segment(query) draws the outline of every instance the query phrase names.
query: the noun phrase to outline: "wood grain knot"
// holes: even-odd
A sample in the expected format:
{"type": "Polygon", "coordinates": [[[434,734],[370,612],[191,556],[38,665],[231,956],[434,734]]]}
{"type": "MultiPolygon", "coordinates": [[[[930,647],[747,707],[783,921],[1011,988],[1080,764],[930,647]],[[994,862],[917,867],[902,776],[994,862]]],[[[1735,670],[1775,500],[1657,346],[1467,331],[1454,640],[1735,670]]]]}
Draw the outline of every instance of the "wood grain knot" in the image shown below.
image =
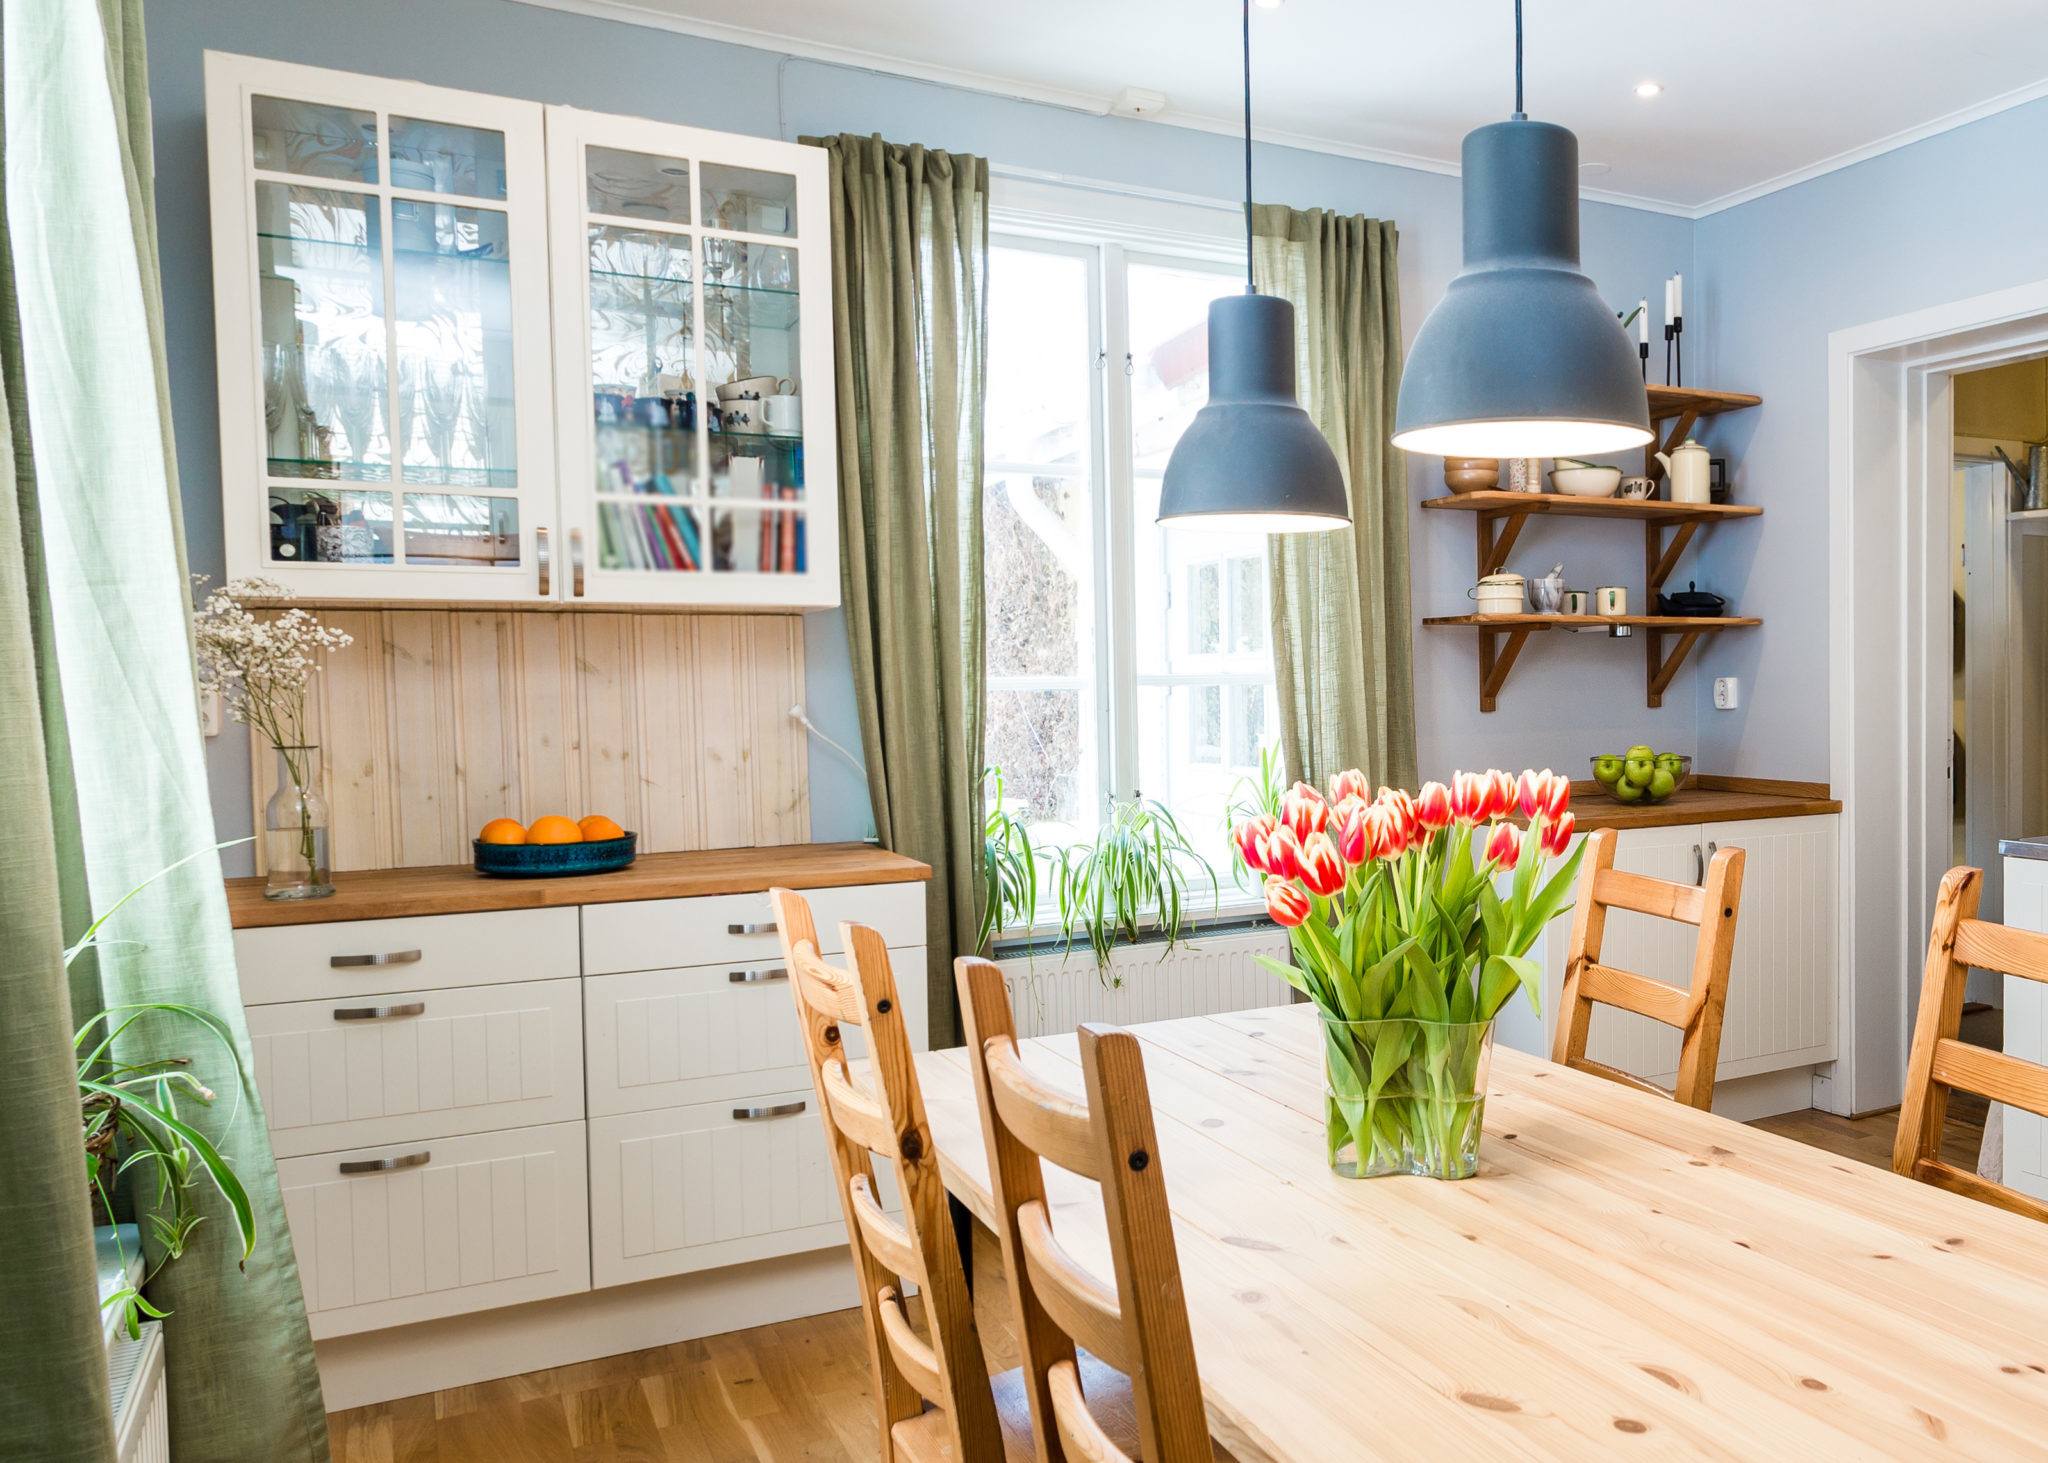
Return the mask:
{"type": "Polygon", "coordinates": [[[1736,1240],[1732,1242],[1739,1247],[1749,1250],[1753,1248],[1747,1241],[1736,1240]]]}
{"type": "Polygon", "coordinates": [[[1735,1156],[1734,1150],[1717,1145],[1710,1145],[1708,1151],[1711,1156],[1720,1157],[1731,1157],[1735,1156]]]}
{"type": "Polygon", "coordinates": [[[1629,1434],[1642,1434],[1648,1432],[1648,1425],[1640,1420],[1629,1418],[1615,1418],[1612,1425],[1618,1431],[1629,1434]]]}
{"type": "Polygon", "coordinates": [[[1510,1399],[1478,1392],[1468,1391],[1459,1393],[1459,1399],[1468,1405],[1486,1410],[1505,1413],[1517,1413],[1521,1410],[1519,1404],[1510,1399]]]}
{"type": "Polygon", "coordinates": [[[1224,1119],[1213,1117],[1201,1119],[1201,1126],[1208,1129],[1216,1129],[1221,1128],[1226,1124],[1224,1119]]]}
{"type": "Polygon", "coordinates": [[[1881,1261],[1886,1261],[1894,1258],[1891,1254],[1882,1252],[1876,1252],[1871,1255],[1871,1258],[1881,1261]]]}
{"type": "Polygon", "coordinates": [[[1817,1378],[1808,1376],[1800,1378],[1800,1385],[1806,1389],[1818,1392],[1824,1392],[1829,1390],[1828,1385],[1823,1381],[1817,1378]]]}
{"type": "Polygon", "coordinates": [[[1674,1390],[1690,1395],[1690,1389],[1678,1375],[1664,1368],[1648,1364],[1640,1364],[1640,1369],[1646,1374],[1674,1390]]]}
{"type": "Polygon", "coordinates": [[[1699,1158],[1688,1160],[1689,1166],[1700,1167],[1706,1167],[1710,1165],[1708,1160],[1699,1158]]]}
{"type": "Polygon", "coordinates": [[[2012,1375],[2019,1375],[2023,1369],[2015,1365],[2006,1364],[2000,1366],[2000,1371],[2005,1374],[2012,1375]]]}
{"type": "Polygon", "coordinates": [[[837,1045],[840,1040],[840,1033],[837,1024],[825,1026],[823,1034],[824,1040],[829,1045],[837,1045]]]}
{"type": "Polygon", "coordinates": [[[1241,1303],[1250,1306],[1256,1306],[1262,1304],[1266,1298],[1263,1292],[1255,1290],[1235,1292],[1234,1298],[1241,1303]]]}
{"type": "Polygon", "coordinates": [[[1937,1441],[1945,1441],[1947,1437],[1946,1424],[1938,1417],[1920,1408],[1913,1408],[1914,1414],[1918,1416],[1929,1435],[1937,1441]]]}
{"type": "Polygon", "coordinates": [[[1223,1243],[1243,1249],[1264,1252],[1279,1252],[1283,1247],[1270,1241],[1247,1236],[1223,1236],[1223,1243]]]}
{"type": "Polygon", "coordinates": [[[915,1163],[921,1160],[924,1150],[923,1140],[918,1130],[910,1129],[900,1135],[899,1146],[902,1157],[907,1161],[915,1163]]]}
{"type": "Polygon", "coordinates": [[[1942,1243],[1948,1248],[1953,1249],[1963,1247],[1967,1241],[1962,1237],[1949,1237],[1942,1243]]]}

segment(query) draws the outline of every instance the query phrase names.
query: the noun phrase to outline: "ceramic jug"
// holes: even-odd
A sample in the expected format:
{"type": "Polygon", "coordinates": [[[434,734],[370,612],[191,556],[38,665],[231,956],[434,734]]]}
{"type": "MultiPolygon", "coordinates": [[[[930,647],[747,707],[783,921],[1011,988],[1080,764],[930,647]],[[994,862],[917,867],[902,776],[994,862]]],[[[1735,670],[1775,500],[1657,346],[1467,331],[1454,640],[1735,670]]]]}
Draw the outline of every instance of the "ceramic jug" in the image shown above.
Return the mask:
{"type": "Polygon", "coordinates": [[[1659,452],[1655,454],[1665,470],[1670,484],[1670,501],[1682,503],[1706,504],[1711,500],[1710,457],[1706,448],[1694,441],[1688,440],[1669,453],[1659,452]]]}

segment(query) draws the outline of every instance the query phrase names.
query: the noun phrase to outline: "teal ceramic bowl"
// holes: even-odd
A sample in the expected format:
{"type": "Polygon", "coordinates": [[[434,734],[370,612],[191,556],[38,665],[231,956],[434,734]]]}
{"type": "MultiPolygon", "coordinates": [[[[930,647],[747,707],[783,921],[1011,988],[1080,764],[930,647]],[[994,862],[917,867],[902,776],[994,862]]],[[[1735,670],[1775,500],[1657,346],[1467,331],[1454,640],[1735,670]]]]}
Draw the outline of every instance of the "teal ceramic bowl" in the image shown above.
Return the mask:
{"type": "Polygon", "coordinates": [[[484,875],[520,878],[537,878],[602,873],[623,869],[635,861],[637,834],[629,832],[620,838],[577,843],[516,845],[473,842],[475,870],[484,875]]]}

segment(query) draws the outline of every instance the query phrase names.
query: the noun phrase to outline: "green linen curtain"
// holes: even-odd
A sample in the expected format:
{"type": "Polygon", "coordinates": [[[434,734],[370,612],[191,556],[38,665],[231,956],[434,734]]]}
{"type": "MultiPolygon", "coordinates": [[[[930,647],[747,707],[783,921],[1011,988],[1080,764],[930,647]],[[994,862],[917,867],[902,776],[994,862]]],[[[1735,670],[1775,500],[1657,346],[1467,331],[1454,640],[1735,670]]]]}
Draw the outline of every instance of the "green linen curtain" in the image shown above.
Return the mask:
{"type": "MultiPolygon", "coordinates": [[[[51,945],[129,890],[214,839],[197,723],[178,493],[171,459],[140,0],[6,0],[0,19],[6,314],[0,363],[12,445],[0,564],[0,779],[21,794],[0,801],[0,897],[8,919],[10,958],[0,1097],[8,1102],[1,1206],[11,1251],[0,1280],[9,1320],[0,1348],[0,1456],[97,1460],[110,1457],[75,1092],[69,1086],[69,1025],[98,1006],[165,999],[206,1007],[229,1023],[250,1066],[218,859],[201,858],[154,884],[119,914],[97,961],[97,985],[65,1001],[51,945]]],[[[223,1097],[199,1119],[235,1164],[254,1201],[261,1239],[244,1275],[231,1221],[216,1209],[150,1293],[172,1315],[165,1328],[173,1451],[181,1463],[327,1459],[323,1402],[261,1105],[217,1048],[162,1017],[132,1027],[122,1060],[190,1054],[195,1075],[223,1097]]]]}
{"type": "Polygon", "coordinates": [[[952,958],[974,952],[981,853],[984,649],[982,448],[987,316],[988,166],[984,159],[846,134],[804,140],[828,151],[834,230],[834,310],[844,601],[871,800],[881,843],[932,865],[927,893],[929,1022],[934,1046],[957,1040],[952,958]]]}
{"type": "Polygon", "coordinates": [[[1272,537],[1269,541],[1277,691],[1283,752],[1292,774],[1321,783],[1336,771],[1357,766],[1379,785],[1414,786],[1416,771],[1408,553],[1408,507],[1404,456],[1389,442],[1402,368],[1396,230],[1393,222],[1262,204],[1254,210],[1253,275],[1260,291],[1289,299],[1296,309],[1298,378],[1303,405],[1328,439],[1345,474],[1353,521],[1349,530],[1272,537]]]}

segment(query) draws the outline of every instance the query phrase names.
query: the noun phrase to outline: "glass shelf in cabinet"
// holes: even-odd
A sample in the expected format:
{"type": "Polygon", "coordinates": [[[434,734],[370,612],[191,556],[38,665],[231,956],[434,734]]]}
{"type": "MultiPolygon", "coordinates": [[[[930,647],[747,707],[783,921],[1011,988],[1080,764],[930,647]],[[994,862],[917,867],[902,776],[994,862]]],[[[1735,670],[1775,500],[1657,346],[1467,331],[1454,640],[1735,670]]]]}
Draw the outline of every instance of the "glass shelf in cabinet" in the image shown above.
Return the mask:
{"type": "MultiPolygon", "coordinates": [[[[394,258],[429,260],[439,262],[509,266],[509,256],[483,250],[430,250],[410,248],[393,248],[394,258]]],[[[320,239],[304,236],[258,231],[257,239],[300,247],[341,251],[354,255],[368,255],[378,253],[376,247],[364,242],[320,239]]],[[[304,268],[303,262],[294,260],[294,264],[304,268]]]]}
{"type": "MultiPolygon", "coordinates": [[[[392,483],[392,466],[384,462],[361,462],[344,459],[316,459],[268,457],[269,478],[282,485],[294,486],[309,482],[392,483]]],[[[436,468],[414,464],[406,469],[403,486],[419,489],[435,489],[449,487],[487,487],[510,491],[517,487],[518,471],[513,468],[436,468]],[[417,475],[436,471],[438,476],[417,475]]]]}

